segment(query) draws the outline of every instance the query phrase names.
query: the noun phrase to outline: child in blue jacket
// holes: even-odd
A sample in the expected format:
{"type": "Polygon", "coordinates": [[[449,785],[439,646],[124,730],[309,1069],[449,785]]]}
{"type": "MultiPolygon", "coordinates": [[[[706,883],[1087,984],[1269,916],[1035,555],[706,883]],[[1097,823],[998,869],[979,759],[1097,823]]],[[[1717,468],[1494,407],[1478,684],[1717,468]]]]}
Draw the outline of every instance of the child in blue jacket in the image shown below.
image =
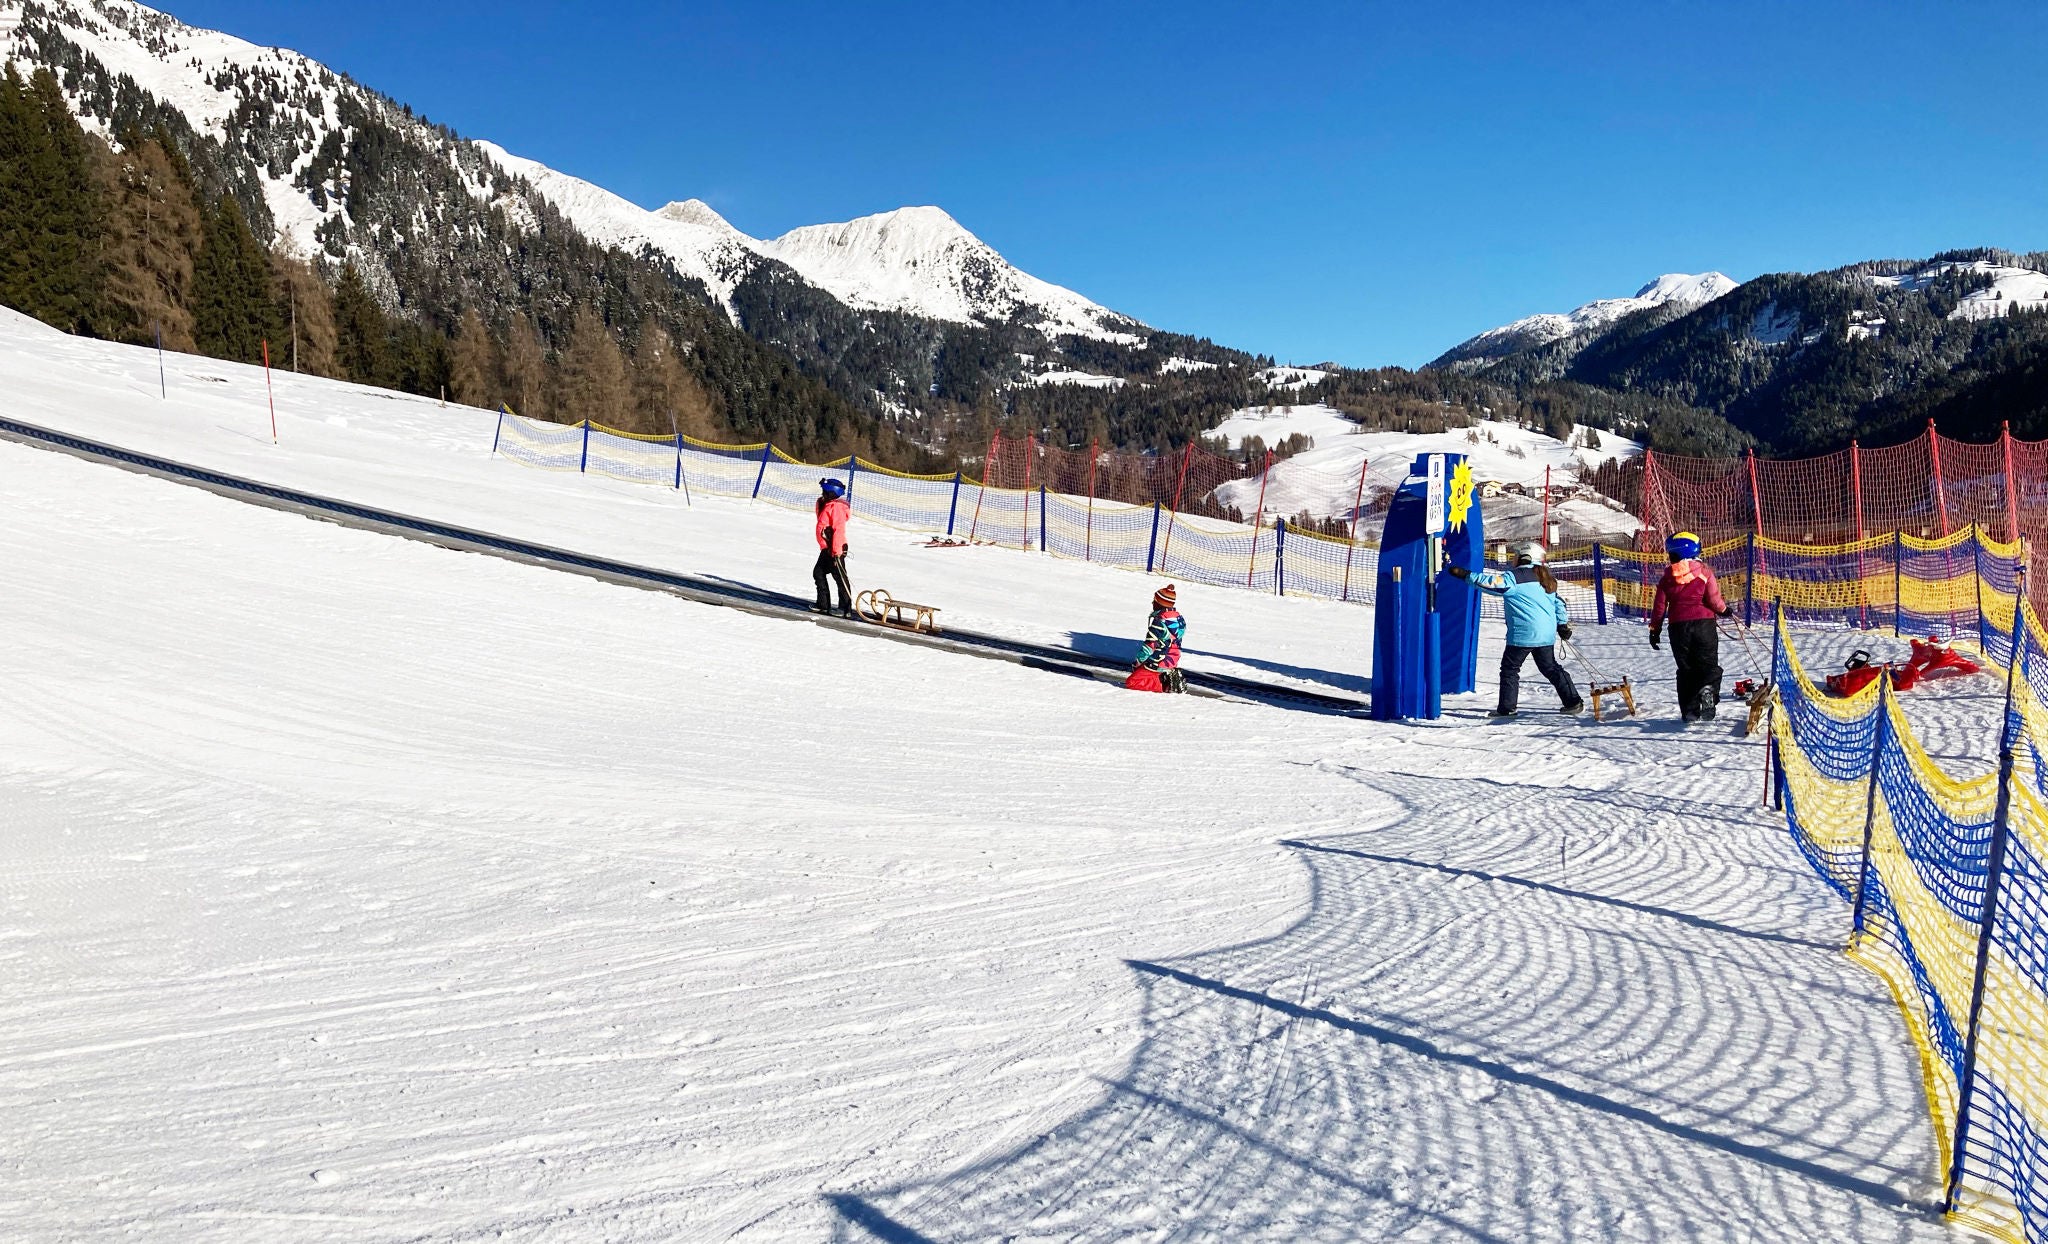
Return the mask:
{"type": "Polygon", "coordinates": [[[1507,619],[1507,642],[1501,662],[1499,704],[1490,716],[1509,719],[1517,714],[1522,665],[1533,656],[1538,670],[1559,693],[1563,713],[1577,713],[1584,705],[1571,678],[1556,661],[1555,646],[1560,638],[1570,639],[1571,630],[1567,608],[1556,592],[1556,579],[1542,563],[1543,548],[1533,543],[1519,550],[1516,565],[1512,571],[1483,570],[1475,573],[1461,567],[1448,567],[1451,575],[1469,580],[1478,589],[1503,598],[1507,619]]]}

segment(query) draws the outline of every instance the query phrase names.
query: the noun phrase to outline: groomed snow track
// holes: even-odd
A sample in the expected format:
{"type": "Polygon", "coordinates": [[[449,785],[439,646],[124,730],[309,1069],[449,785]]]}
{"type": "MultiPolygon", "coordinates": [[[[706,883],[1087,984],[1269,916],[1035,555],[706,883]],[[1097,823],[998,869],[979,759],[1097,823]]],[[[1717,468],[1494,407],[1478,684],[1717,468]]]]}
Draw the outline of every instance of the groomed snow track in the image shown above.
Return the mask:
{"type": "MultiPolygon", "coordinates": [[[[739,609],[762,616],[804,621],[851,633],[888,639],[1075,676],[1121,683],[1127,664],[1076,651],[963,630],[927,635],[814,614],[804,598],[739,584],[616,561],[267,484],[105,444],[15,420],[0,417],[0,438],[199,488],[243,502],[460,551],[481,553],[646,590],[663,591],[705,604],[739,609]]],[[[1187,671],[1192,694],[1337,714],[1363,714],[1368,706],[1356,698],[1276,685],[1227,675],[1187,671]]]]}

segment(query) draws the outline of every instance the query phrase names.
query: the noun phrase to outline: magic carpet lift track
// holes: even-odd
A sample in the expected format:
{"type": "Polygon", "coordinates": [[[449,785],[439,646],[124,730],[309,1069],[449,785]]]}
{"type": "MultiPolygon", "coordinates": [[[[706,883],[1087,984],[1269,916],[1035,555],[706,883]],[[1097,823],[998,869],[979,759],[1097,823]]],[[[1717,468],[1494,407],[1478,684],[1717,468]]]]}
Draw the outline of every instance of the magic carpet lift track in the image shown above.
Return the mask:
{"type": "MultiPolygon", "coordinates": [[[[199,488],[242,502],[460,551],[480,553],[647,590],[664,591],[703,604],[739,609],[759,616],[807,622],[848,633],[877,637],[1120,684],[1129,662],[968,631],[949,630],[943,635],[920,634],[815,615],[804,598],[697,576],[648,568],[257,482],[0,417],[0,438],[199,488]]],[[[1222,674],[1188,672],[1190,693],[1209,697],[1278,704],[1336,714],[1363,714],[1368,706],[1356,698],[1286,687],[1222,674]]]]}

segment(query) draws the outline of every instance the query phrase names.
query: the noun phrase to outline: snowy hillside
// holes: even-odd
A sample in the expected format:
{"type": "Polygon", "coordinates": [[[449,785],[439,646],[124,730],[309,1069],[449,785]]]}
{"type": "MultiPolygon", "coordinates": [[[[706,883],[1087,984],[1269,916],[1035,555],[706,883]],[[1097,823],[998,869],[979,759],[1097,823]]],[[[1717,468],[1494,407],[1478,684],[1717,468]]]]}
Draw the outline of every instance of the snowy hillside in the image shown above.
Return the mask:
{"type": "MultiPolygon", "coordinates": [[[[581,232],[603,245],[666,257],[682,275],[701,280],[729,314],[734,286],[765,259],[779,260],[849,306],[899,311],[954,323],[1022,318],[1042,322],[1044,331],[1127,343],[1139,340],[1144,326],[1067,290],[1023,273],[938,208],[914,207],[840,224],[799,229],[771,242],[750,238],[694,198],[651,212],[595,185],[517,156],[492,143],[459,140],[306,56],[191,26],[129,0],[37,0],[31,24],[20,0],[0,6],[0,58],[29,66],[85,56],[175,110],[196,133],[256,156],[261,193],[280,237],[302,256],[323,250],[322,228],[345,225],[346,181],[315,178],[323,154],[345,147],[349,129],[343,103],[399,127],[453,168],[473,196],[520,219],[531,214],[496,174],[523,179],[581,232]],[[257,95],[280,114],[259,139],[237,118],[246,95],[257,95]],[[48,40],[53,34],[72,45],[63,49],[48,40]]],[[[110,139],[112,126],[81,107],[84,122],[110,139]]]]}
{"type": "Polygon", "coordinates": [[[1023,273],[938,207],[908,207],[843,223],[802,227],[761,245],[764,252],[796,269],[803,277],[853,306],[898,311],[954,322],[1007,319],[1020,312],[1042,320],[1047,335],[1068,334],[1133,344],[1141,340],[1142,326],[1063,288],[1023,273]]]}
{"type": "MultiPolygon", "coordinates": [[[[2048,307],[2048,274],[1980,260],[1965,264],[1950,262],[1934,263],[1900,275],[1866,274],[1864,279],[1881,288],[1923,289],[1939,277],[1950,272],[1966,272],[1989,281],[1987,286],[1964,296],[1951,314],[1951,318],[1969,320],[1996,318],[2017,310],[2038,311],[2048,307]]],[[[1859,325],[1864,336],[1876,335],[1871,326],[1859,325]]]]}
{"type": "MultiPolygon", "coordinates": [[[[1754,796],[1758,744],[1671,728],[1670,667],[1633,626],[1580,628],[1604,668],[1635,677],[1648,719],[1602,724],[1555,715],[1532,678],[1523,721],[1483,725],[1500,631],[1482,639],[1483,684],[1434,729],[1164,696],[734,611],[297,517],[12,443],[0,443],[0,549],[10,580],[0,606],[0,1085],[7,1238],[37,1244],[147,1233],[181,1241],[811,1241],[1040,1239],[1654,1241],[1733,1238],[1933,1244],[1951,1237],[1923,1207],[1939,1184],[1914,1053],[1883,985],[1839,954],[1847,914],[1754,796]]],[[[151,351],[71,338],[0,311],[4,415],[230,472],[585,552],[782,588],[806,586],[812,526],[806,513],[494,460],[490,413],[282,373],[273,445],[262,371],[200,358],[151,351]]],[[[860,527],[853,573],[1005,634],[1128,653],[1156,578],[999,548],[931,549],[910,533],[860,527]]],[[[1372,661],[1360,607],[1184,584],[1190,662],[1355,691],[1372,661]]]]}
{"type": "MultiPolygon", "coordinates": [[[[1490,533],[1502,539],[1537,539],[1542,510],[1540,492],[1546,467],[1552,471],[1552,520],[1575,532],[1628,535],[1641,525],[1620,506],[1575,485],[1580,475],[1604,462],[1638,457],[1643,447],[1617,435],[1600,432],[1598,448],[1584,448],[1582,429],[1570,444],[1509,422],[1483,421],[1470,428],[1431,434],[1367,432],[1334,408],[1312,405],[1240,410],[1210,432],[1235,446],[1253,435],[1272,446],[1297,433],[1312,438],[1312,449],[1276,462],[1264,484],[1264,514],[1292,517],[1304,514],[1317,519],[1346,519],[1360,495],[1360,465],[1364,463],[1363,508],[1369,513],[1404,481],[1413,458],[1422,453],[1445,452],[1466,455],[1479,483],[1514,485],[1523,495],[1500,495],[1484,501],[1490,533]]],[[[1251,516],[1259,506],[1261,481],[1255,477],[1219,486],[1218,500],[1251,516]]]]}
{"type": "Polygon", "coordinates": [[[1659,307],[1690,308],[1706,304],[1735,289],[1738,283],[1717,271],[1697,275],[1665,274],[1643,286],[1633,297],[1597,300],[1567,312],[1532,315],[1472,337],[1441,356],[1432,366],[1460,363],[1475,365],[1574,337],[1595,335],[1631,313],[1659,307]]]}

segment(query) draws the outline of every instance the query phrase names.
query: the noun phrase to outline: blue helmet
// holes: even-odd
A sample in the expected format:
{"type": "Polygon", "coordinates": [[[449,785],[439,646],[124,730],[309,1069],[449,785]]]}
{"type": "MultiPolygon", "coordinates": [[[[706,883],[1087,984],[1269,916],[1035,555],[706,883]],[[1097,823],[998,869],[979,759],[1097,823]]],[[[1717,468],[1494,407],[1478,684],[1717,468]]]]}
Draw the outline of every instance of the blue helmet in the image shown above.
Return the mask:
{"type": "Polygon", "coordinates": [[[1701,550],[1701,544],[1698,536],[1688,531],[1682,531],[1668,538],[1665,545],[1668,554],[1675,559],[1686,560],[1699,558],[1701,550]]]}
{"type": "Polygon", "coordinates": [[[845,496],[847,490],[844,482],[835,478],[826,478],[819,481],[823,496],[828,499],[836,500],[845,496]]]}

